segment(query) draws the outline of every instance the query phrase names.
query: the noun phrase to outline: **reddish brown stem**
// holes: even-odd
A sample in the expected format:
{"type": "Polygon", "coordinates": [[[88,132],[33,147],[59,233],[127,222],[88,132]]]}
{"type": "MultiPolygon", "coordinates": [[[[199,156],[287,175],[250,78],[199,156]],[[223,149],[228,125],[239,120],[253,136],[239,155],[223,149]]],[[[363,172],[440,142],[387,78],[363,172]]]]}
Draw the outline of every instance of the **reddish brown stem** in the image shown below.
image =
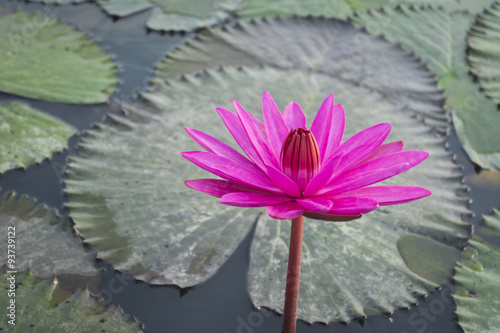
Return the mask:
{"type": "Polygon", "coordinates": [[[289,253],[288,266],[285,297],[284,312],[282,327],[282,333],[295,333],[296,329],[296,324],[298,300],[299,293],[300,277],[301,259],[302,247],[303,229],[304,217],[300,216],[292,220],[289,253]]]}

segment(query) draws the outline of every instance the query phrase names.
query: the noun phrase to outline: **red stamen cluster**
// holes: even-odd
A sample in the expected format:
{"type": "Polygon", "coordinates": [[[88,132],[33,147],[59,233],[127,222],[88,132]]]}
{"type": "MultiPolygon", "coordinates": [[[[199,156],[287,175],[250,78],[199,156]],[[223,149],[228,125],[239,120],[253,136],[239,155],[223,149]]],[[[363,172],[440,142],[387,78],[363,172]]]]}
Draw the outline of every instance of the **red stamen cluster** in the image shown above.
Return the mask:
{"type": "Polygon", "coordinates": [[[283,173],[296,182],[299,187],[301,192],[304,191],[309,182],[319,170],[320,162],[320,154],[317,142],[312,132],[301,127],[297,129],[292,129],[284,141],[281,152],[281,164],[283,173]]]}

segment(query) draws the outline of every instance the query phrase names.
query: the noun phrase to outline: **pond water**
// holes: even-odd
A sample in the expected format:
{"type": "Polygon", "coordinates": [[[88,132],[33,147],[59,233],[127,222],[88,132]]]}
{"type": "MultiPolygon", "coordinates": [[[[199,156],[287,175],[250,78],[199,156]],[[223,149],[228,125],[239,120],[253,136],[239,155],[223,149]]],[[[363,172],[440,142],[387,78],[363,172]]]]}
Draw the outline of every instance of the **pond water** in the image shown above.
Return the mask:
{"type": "MultiPolygon", "coordinates": [[[[99,288],[107,305],[119,304],[126,314],[132,314],[145,325],[145,332],[151,333],[164,332],[280,332],[281,316],[270,310],[254,308],[248,294],[246,277],[249,263],[250,233],[217,274],[201,285],[183,290],[175,286],[152,286],[143,282],[134,281],[132,277],[114,271],[110,265],[101,261],[96,264],[105,271],[99,288]]],[[[43,7],[39,4],[0,0],[0,5],[17,6],[31,10],[46,8],[65,21],[91,33],[107,51],[115,56],[114,61],[120,65],[118,90],[112,98],[127,100],[133,98],[135,93],[146,88],[155,64],[167,53],[193,36],[193,34],[164,34],[147,31],[144,24],[150,12],[147,11],[115,21],[104,13],[95,3],[43,7]]],[[[27,195],[58,209],[61,214],[65,214],[63,187],[65,165],[69,157],[76,154],[79,138],[96,122],[101,121],[107,112],[118,112],[113,108],[113,104],[84,106],[38,101],[0,93],[0,103],[6,104],[12,101],[23,101],[44,112],[59,118],[83,132],[71,138],[68,151],[56,155],[38,165],[33,165],[23,170],[9,171],[0,176],[0,186],[3,194],[14,190],[19,196],[27,195]]],[[[349,323],[314,324],[298,323],[297,332],[392,332],[396,333],[461,332],[454,312],[456,308],[450,296],[454,289],[451,282],[440,290],[436,290],[409,309],[400,309],[391,314],[371,316],[363,320],[356,320],[349,323]]],[[[481,226],[481,216],[500,206],[500,180],[474,166],[468,159],[452,129],[449,136],[449,149],[456,154],[456,162],[463,167],[466,183],[471,188],[465,195],[473,200],[469,206],[474,215],[470,220],[476,229],[481,226]]],[[[488,238],[492,242],[500,246],[500,240],[488,238]]]]}

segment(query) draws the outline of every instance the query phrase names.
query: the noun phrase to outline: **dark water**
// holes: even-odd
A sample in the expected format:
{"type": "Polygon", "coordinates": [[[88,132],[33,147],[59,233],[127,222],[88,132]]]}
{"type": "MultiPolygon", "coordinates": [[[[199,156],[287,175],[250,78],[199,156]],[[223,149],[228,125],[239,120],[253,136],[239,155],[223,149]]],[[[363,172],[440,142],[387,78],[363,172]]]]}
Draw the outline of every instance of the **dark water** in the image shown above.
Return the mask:
{"type": "MultiPolygon", "coordinates": [[[[203,284],[189,289],[182,290],[174,286],[151,286],[147,283],[134,281],[132,277],[114,271],[110,265],[100,262],[96,264],[105,270],[100,287],[106,305],[119,304],[125,313],[132,314],[145,325],[145,331],[149,333],[166,332],[234,332],[241,333],[264,332],[280,332],[281,317],[271,310],[253,308],[246,287],[251,235],[249,235],[218,273],[203,284]]],[[[28,10],[38,10],[42,8],[92,34],[108,52],[115,55],[115,62],[120,64],[120,84],[114,98],[125,100],[133,98],[135,93],[146,88],[155,64],[169,51],[193,35],[167,34],[147,31],[144,24],[150,12],[146,11],[114,22],[96,4],[50,6],[14,1],[0,0],[0,5],[19,6],[28,10]]],[[[107,112],[115,112],[113,107],[107,104],[82,106],[37,101],[0,93],[0,103],[5,104],[11,101],[23,101],[44,112],[59,118],[82,132],[71,139],[68,150],[27,169],[9,171],[0,176],[0,187],[3,193],[14,191],[19,195],[28,195],[57,209],[64,214],[63,175],[68,156],[75,154],[78,141],[81,135],[95,123],[101,121],[107,112]]],[[[456,308],[450,296],[455,287],[449,283],[408,309],[396,310],[393,314],[372,316],[364,320],[347,323],[315,324],[298,323],[297,332],[309,333],[344,332],[385,332],[402,333],[461,332],[454,312],[456,308]]],[[[489,213],[493,207],[500,208],[500,185],[495,185],[468,160],[452,130],[449,136],[449,149],[457,154],[456,160],[463,168],[470,191],[466,195],[473,200],[469,207],[475,214],[471,221],[477,230],[481,224],[481,215],[489,213]]],[[[500,239],[489,239],[499,245],[500,239]]]]}

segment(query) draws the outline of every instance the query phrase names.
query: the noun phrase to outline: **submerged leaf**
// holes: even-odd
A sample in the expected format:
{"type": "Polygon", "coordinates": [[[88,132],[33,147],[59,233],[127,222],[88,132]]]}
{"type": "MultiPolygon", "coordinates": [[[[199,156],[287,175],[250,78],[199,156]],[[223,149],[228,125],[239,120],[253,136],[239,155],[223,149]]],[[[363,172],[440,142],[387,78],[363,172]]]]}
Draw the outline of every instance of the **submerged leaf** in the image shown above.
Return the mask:
{"type": "Polygon", "coordinates": [[[0,239],[0,264],[8,264],[8,258],[14,258],[8,254],[14,254],[15,262],[13,270],[23,271],[29,269],[39,278],[48,278],[54,275],[80,275],[86,277],[91,277],[97,275],[98,271],[95,267],[94,262],[95,254],[85,250],[83,244],[76,236],[67,217],[59,217],[54,210],[49,210],[41,205],[36,205],[36,202],[25,197],[18,199],[12,193],[5,196],[0,196],[0,225],[5,232],[0,239]],[[8,235],[7,230],[13,232],[8,235]],[[14,252],[8,252],[9,248],[14,252]]]}
{"type": "Polygon", "coordinates": [[[441,284],[452,275],[455,263],[459,259],[460,253],[455,248],[447,246],[439,242],[433,240],[429,238],[418,235],[409,235],[399,238],[397,245],[398,249],[405,263],[411,271],[425,279],[437,285],[441,284]]]}
{"type": "Polygon", "coordinates": [[[181,158],[179,152],[199,149],[182,127],[188,126],[216,136],[229,144],[234,141],[213,109],[217,107],[231,108],[231,102],[235,97],[246,110],[261,118],[260,94],[268,89],[281,109],[292,99],[301,105],[309,119],[313,119],[323,97],[333,92],[346,109],[347,137],[368,126],[383,122],[393,123],[393,129],[389,140],[404,140],[407,149],[424,150],[432,154],[418,169],[396,177],[386,184],[408,185],[415,184],[431,189],[432,197],[399,207],[383,207],[357,221],[346,223],[331,223],[307,220],[304,232],[304,256],[299,317],[308,321],[348,320],[374,311],[387,312],[415,302],[417,295],[425,294],[449,274],[431,267],[421,276],[408,267],[398,251],[397,242],[404,237],[414,235],[439,244],[436,248],[449,254],[442,263],[447,267],[453,264],[470,231],[469,225],[461,221],[460,215],[466,212],[463,200],[456,197],[455,192],[460,186],[460,173],[444,148],[444,138],[438,133],[446,131],[447,122],[442,107],[442,97],[429,73],[399,48],[383,40],[361,32],[346,23],[333,20],[292,18],[243,23],[226,31],[213,29],[199,35],[197,40],[167,56],[158,71],[155,86],[134,105],[124,105],[126,117],[114,116],[98,128],[92,131],[82,144],[82,156],[71,162],[67,187],[70,211],[79,232],[98,252],[98,256],[111,263],[118,269],[155,284],[174,283],[183,287],[202,282],[215,273],[245,236],[257,217],[258,223],[251,251],[249,289],[255,304],[278,310],[282,308],[288,246],[289,222],[272,220],[258,210],[219,205],[216,199],[192,191],[183,184],[184,179],[205,178],[209,175],[181,158]],[[364,41],[362,47],[348,44],[354,39],[364,41]],[[430,128],[417,118],[425,118],[438,132],[430,128]]]}
{"type": "Polygon", "coordinates": [[[62,150],[66,147],[69,137],[74,134],[74,130],[67,125],[24,104],[15,102],[6,106],[0,105],[0,150],[0,173],[19,167],[24,167],[49,157],[54,153],[62,150]]]}
{"type": "Polygon", "coordinates": [[[36,13],[30,13],[18,10],[12,13],[3,7],[0,11],[0,32],[3,37],[0,41],[0,91],[26,97],[51,101],[87,104],[105,102],[117,83],[115,76],[117,71],[117,66],[112,63],[111,58],[94,42],[90,41],[87,35],[70,26],[62,23],[44,12],[36,13]]]}
{"type": "Polygon", "coordinates": [[[103,332],[112,333],[143,332],[141,324],[137,323],[133,317],[124,315],[118,307],[105,308],[100,301],[91,296],[87,288],[72,294],[61,288],[56,277],[45,280],[39,280],[33,276],[31,271],[16,274],[8,271],[4,266],[2,270],[2,291],[6,293],[0,299],[0,304],[3,314],[0,323],[0,331],[5,332],[51,332],[64,333],[87,332],[103,332]],[[12,312],[8,307],[14,305],[13,317],[8,315],[12,312]]]}
{"type": "Polygon", "coordinates": [[[446,97],[446,106],[452,109],[454,125],[458,136],[464,148],[471,160],[485,168],[500,170],[500,137],[498,129],[500,125],[500,114],[497,110],[496,104],[479,89],[479,85],[473,82],[466,59],[466,37],[467,31],[474,17],[461,12],[449,14],[440,9],[430,8],[423,9],[401,6],[394,10],[385,7],[382,11],[359,13],[352,20],[358,25],[364,27],[370,32],[377,35],[382,35],[390,41],[396,43],[400,43],[405,49],[414,53],[423,61],[436,76],[438,80],[438,86],[443,89],[446,97]]]}
{"type": "MultiPolygon", "coordinates": [[[[497,283],[500,279],[500,248],[487,243],[480,238],[474,235],[460,262],[461,266],[456,268],[456,272],[454,279],[457,289],[453,297],[457,306],[457,315],[459,320],[459,324],[466,333],[473,332],[495,332],[500,326],[500,290],[497,283]]],[[[488,229],[484,234],[494,235],[500,238],[500,214],[496,210],[493,216],[485,217],[485,226],[479,231],[483,232],[484,227],[488,229]]]]}

